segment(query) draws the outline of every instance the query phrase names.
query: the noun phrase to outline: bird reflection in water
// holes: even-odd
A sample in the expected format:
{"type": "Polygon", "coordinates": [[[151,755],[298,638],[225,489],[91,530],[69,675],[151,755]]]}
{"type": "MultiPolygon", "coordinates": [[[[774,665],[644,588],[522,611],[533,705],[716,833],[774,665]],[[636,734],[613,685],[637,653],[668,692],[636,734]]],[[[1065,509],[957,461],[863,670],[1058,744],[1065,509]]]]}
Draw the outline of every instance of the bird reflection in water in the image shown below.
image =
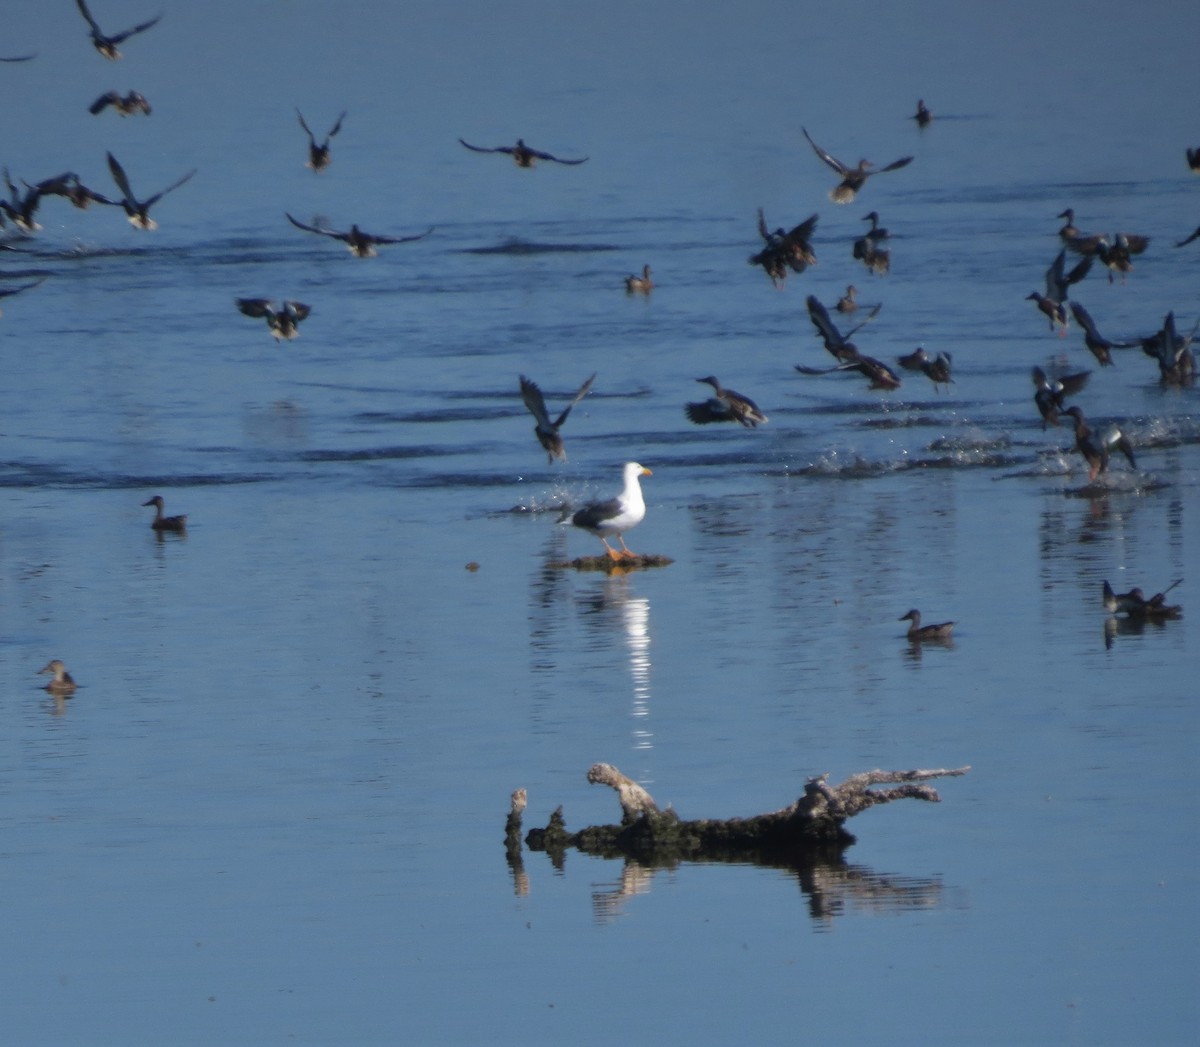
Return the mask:
{"type": "MultiPolygon", "coordinates": [[[[636,752],[653,749],[653,734],[648,725],[651,695],[651,668],[649,623],[650,605],[648,597],[631,595],[629,572],[616,570],[608,573],[597,590],[588,594],[583,602],[593,624],[613,622],[618,617],[623,630],[632,685],[632,703],[631,707],[633,747],[636,752]]],[[[639,776],[640,781],[650,780],[639,776]]]]}

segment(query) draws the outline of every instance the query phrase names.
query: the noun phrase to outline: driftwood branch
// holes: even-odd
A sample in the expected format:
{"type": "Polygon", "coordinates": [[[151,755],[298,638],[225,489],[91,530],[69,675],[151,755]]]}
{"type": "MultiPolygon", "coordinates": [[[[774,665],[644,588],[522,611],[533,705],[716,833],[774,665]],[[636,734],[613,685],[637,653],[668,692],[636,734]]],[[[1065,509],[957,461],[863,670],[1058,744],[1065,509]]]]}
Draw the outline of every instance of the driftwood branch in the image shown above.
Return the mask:
{"type": "MultiPolygon", "coordinates": [[[[853,775],[838,785],[829,785],[826,774],[807,781],[802,797],[781,810],[745,818],[682,821],[673,810],[660,810],[648,792],[612,765],[595,764],[586,775],[590,783],[607,785],[616,791],[622,811],[621,824],[588,827],[576,833],[568,833],[560,806],[551,816],[546,828],[531,829],[524,839],[529,849],[548,852],[557,866],[567,847],[602,856],[631,858],[654,865],[682,860],[729,860],[792,861],[843,850],[856,839],[844,826],[846,820],[871,807],[901,799],[941,802],[937,790],[924,783],[935,778],[961,776],[971,768],[892,771],[874,770],[853,775]]],[[[514,857],[513,844],[519,837],[525,801],[524,789],[514,794],[505,837],[511,866],[514,857]]]]}

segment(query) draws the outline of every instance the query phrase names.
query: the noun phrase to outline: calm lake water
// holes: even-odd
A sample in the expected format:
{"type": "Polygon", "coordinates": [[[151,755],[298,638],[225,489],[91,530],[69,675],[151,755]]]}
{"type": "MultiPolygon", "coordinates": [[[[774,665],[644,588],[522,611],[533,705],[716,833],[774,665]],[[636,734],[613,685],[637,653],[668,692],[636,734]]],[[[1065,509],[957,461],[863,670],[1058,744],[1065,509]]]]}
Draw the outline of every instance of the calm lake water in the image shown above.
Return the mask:
{"type": "MultiPolygon", "coordinates": [[[[0,859],[5,935],[0,1021],[11,1043],[776,1043],[1193,1044],[1200,1023],[1196,653],[1200,544],[1200,402],[1195,388],[1167,389],[1138,349],[1099,369],[1076,326],[1057,338],[1026,294],[1043,288],[1066,206],[1085,231],[1152,236],[1125,282],[1094,271],[1071,291],[1112,340],[1151,335],[1173,309],[1182,332],[1200,320],[1200,242],[1174,248],[1200,222],[1200,184],[1183,157],[1200,139],[1193,56],[1200,13],[1180,4],[841,5],[824,13],[779,4],[403,5],[225,1],[176,7],[106,64],[71,3],[8,12],[3,55],[39,54],[0,73],[24,114],[6,130],[3,160],[18,185],[72,170],[99,193],[113,193],[104,152],[116,154],[142,197],[199,171],[154,207],[158,231],[133,231],[118,209],[42,201],[40,233],[0,256],[0,289],[47,278],[4,304],[0,327],[0,859]],[[939,781],[942,804],[897,803],[856,817],[845,863],[815,872],[698,863],[657,871],[569,854],[563,869],[527,850],[519,872],[506,865],[502,834],[511,790],[528,789],[527,828],[563,805],[569,828],[618,820],[614,795],[584,781],[595,761],[612,762],[686,817],[731,817],[784,807],[814,774],[972,765],[968,776],[939,781]],[[918,345],[953,354],[949,392],[908,371],[897,392],[870,391],[861,376],[797,374],[832,363],[808,321],[806,295],[833,304],[849,283],[882,311],[854,341],[889,364],[918,345]],[[615,493],[625,460],[645,463],[648,515],[629,545],[674,558],[669,568],[608,576],[552,566],[600,550],[593,537],[557,523],[560,508],[615,493]],[[1094,373],[1076,401],[1099,426],[1119,421],[1137,454],[1091,484],[1067,427],[1044,429],[1033,402],[1032,366],[1094,373]],[[772,229],[817,214],[816,265],[778,289],[749,264],[759,206],[772,229]],[[1185,618],[1106,637],[1101,583],[1156,592],[1176,580],[1185,618]],[[758,430],[689,424],[682,410],[709,373],[756,399],[771,420],[758,430]],[[517,390],[520,373],[541,383],[554,414],[593,371],[597,382],[564,427],[569,461],[549,467],[517,390]],[[801,127],[842,160],[916,158],[839,208],[826,196],[837,180],[802,139],[801,127]],[[288,225],[284,213],[389,235],[434,234],[366,260],[288,225]],[[237,296],[296,298],[314,307],[297,340],[282,345],[233,306],[237,296]],[[872,208],[891,231],[891,273],[872,277],[850,254],[872,208]],[[531,145],[587,164],[518,170],[508,158],[466,152],[457,140],[531,145]],[[958,623],[953,644],[911,647],[897,618],[911,607],[958,623]],[[307,171],[297,105],[318,135],[348,111],[327,172],[307,171]],[[151,117],[86,112],[108,88],[145,93],[151,117]],[[73,699],[55,702],[35,672],[58,656],[81,684],[73,699]],[[144,501],[158,492],[190,533],[156,540],[144,501]],[[650,263],[657,285],[649,298],[625,296],[622,278],[650,263]],[[910,117],[922,96],[936,116],[923,132],[910,117]]],[[[111,34],[157,13],[135,0],[95,0],[96,19],[111,34]]]]}

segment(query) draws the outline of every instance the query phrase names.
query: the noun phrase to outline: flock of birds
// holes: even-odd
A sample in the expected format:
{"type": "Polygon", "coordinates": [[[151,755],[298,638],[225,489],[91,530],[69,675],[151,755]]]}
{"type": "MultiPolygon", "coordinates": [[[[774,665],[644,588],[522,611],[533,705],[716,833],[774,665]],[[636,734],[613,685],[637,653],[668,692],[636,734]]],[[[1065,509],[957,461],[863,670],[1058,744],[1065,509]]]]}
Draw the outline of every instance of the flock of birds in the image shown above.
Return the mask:
{"type": "MultiPolygon", "coordinates": [[[[1186,385],[1195,381],[1195,362],[1191,347],[1200,322],[1185,336],[1178,332],[1172,312],[1154,334],[1112,341],[1103,337],[1085,307],[1069,299],[1070,289],[1086,278],[1097,259],[1107,268],[1109,281],[1126,277],[1151,238],[1135,233],[1088,234],[1075,227],[1075,213],[1070,207],[1057,216],[1067,221],[1059,232],[1063,246],[1045,273],[1045,291],[1028,294],[1060,337],[1066,333],[1072,316],[1083,332],[1085,345],[1103,368],[1112,364],[1112,350],[1140,348],[1158,363],[1163,384],[1186,385]],[[1067,251],[1081,259],[1067,270],[1067,251]]],[[[122,207],[132,226],[148,231],[158,227],[149,209],[195,176],[194,168],[152,196],[138,198],[121,163],[109,151],[106,162],[120,198],[112,199],[82,184],[77,174],[69,172],[18,188],[4,169],[8,200],[0,198],[0,229],[10,222],[20,234],[30,235],[40,229],[35,216],[43,198],[59,195],[81,210],[93,204],[122,207]]],[[[1046,428],[1069,418],[1074,429],[1075,449],[1088,464],[1090,483],[1108,468],[1112,450],[1119,450],[1136,469],[1132,444],[1116,426],[1097,434],[1089,426],[1080,407],[1064,402],[1085,387],[1090,371],[1053,377],[1034,367],[1035,403],[1046,428]]],[[[644,519],[646,508],[639,481],[652,471],[632,460],[623,466],[623,487],[615,497],[584,506],[563,519],[599,538],[609,559],[616,563],[638,558],[625,545],[624,535],[644,519]]],[[[810,294],[805,301],[814,330],[836,363],[829,367],[795,366],[805,376],[851,371],[867,378],[871,389],[895,390],[902,378],[887,363],[861,353],[850,337],[876,317],[882,305],[867,306],[863,320],[843,333],[822,301],[810,294]]],[[[747,259],[780,288],[790,272],[800,274],[817,262],[812,240],[819,217],[816,212],[790,229],[770,229],[760,208],[756,228],[764,246],[747,259]]],[[[769,421],[755,402],[710,375],[696,379],[713,390],[706,399],[685,404],[685,416],[697,425],[730,422],[752,429],[769,421]]],[[[567,458],[561,430],[572,410],[591,390],[596,374],[590,375],[558,416],[552,418],[538,384],[522,374],[518,381],[523,402],[536,421],[534,433],[550,464],[567,458]]],[[[900,171],[915,159],[907,155],[880,167],[862,159],[852,167],[825,150],[802,128],[815,155],[841,178],[828,197],[839,206],[853,202],[871,175],[900,171]]],[[[312,310],[305,302],[248,297],[235,299],[239,312],[264,321],[275,340],[291,340],[312,310]]],[[[433,228],[405,237],[368,233],[355,224],[343,231],[301,221],[285,211],[286,220],[300,230],[343,242],[356,258],[374,257],[378,246],[413,242],[432,234],[433,228]]],[[[889,233],[874,210],[863,217],[871,226],[853,242],[852,256],[872,274],[885,275],[890,270],[889,233]]],[[[1165,604],[1165,591],[1146,600],[1139,588],[1118,596],[1105,581],[1103,599],[1106,609],[1138,620],[1177,617],[1181,608],[1165,604]]],[[[75,0],[96,51],[109,61],[121,58],[119,44],[156,26],[161,15],[114,34],[104,33],[84,0],[75,0]]],[[[532,168],[538,161],[577,167],[590,158],[563,158],[528,145],[520,137],[513,146],[484,147],[458,139],[469,152],[509,155],[518,168],[532,168]]],[[[899,368],[924,374],[938,390],[953,383],[951,355],[944,351],[932,356],[922,347],[897,359],[899,368]]],[[[318,174],[332,163],[331,140],[340,133],[348,112],[342,111],[322,139],[316,136],[298,108],[297,119],[308,140],[307,167],[318,174]]],[[[122,117],[152,112],[150,103],[140,92],[107,91],[88,107],[93,116],[111,108],[122,117]]],[[[911,641],[949,641],[955,622],[922,625],[920,612],[914,608],[904,615],[911,641]]],[[[156,509],[151,525],[156,534],[187,532],[187,515],[166,516],[162,496],[155,495],[142,505],[156,509]]],[[[53,676],[46,689],[61,696],[72,694],[76,686],[61,660],[55,659],[40,671],[53,676]]],[[[650,265],[624,279],[627,294],[649,295],[655,287],[650,265]]],[[[834,306],[838,315],[851,316],[861,308],[852,284],[834,306]]],[[[933,114],[921,99],[912,118],[922,130],[933,122],[933,114]]],[[[45,277],[16,287],[0,288],[0,299],[38,286],[45,277]]],[[[1200,174],[1200,149],[1187,149],[1188,167],[1200,174]]],[[[1200,237],[1199,229],[1175,244],[1181,248],[1200,237]]],[[[0,59],[3,62],[29,61],[35,54],[0,59]]]]}

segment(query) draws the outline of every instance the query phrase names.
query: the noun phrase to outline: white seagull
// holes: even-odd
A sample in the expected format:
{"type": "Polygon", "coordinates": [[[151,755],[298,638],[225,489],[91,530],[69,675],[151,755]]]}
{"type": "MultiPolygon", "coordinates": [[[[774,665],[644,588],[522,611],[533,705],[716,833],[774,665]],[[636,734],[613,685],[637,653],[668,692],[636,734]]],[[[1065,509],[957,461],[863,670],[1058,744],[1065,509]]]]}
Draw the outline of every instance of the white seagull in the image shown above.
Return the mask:
{"type": "Polygon", "coordinates": [[[574,513],[571,519],[572,524],[598,536],[614,561],[636,556],[627,547],[623,538],[624,532],[634,527],[645,518],[646,508],[638,478],[643,475],[652,475],[652,471],[636,462],[627,462],[623,468],[624,488],[620,494],[608,500],[588,505],[574,513]],[[612,548],[607,541],[608,536],[616,536],[621,545],[621,552],[612,548]]]}

